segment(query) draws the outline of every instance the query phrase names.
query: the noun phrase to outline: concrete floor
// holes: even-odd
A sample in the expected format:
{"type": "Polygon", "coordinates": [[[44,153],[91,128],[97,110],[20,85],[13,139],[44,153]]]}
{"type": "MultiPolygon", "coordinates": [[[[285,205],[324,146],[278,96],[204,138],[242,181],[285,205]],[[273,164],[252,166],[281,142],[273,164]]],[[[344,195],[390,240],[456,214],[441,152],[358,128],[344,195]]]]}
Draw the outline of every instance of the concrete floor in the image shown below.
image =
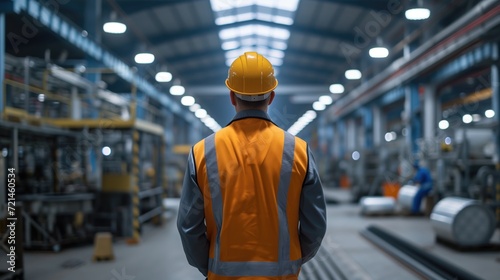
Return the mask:
{"type": "MultiPolygon", "coordinates": [[[[500,271],[500,252],[478,252],[462,253],[436,243],[434,234],[426,217],[400,217],[396,216],[370,217],[360,216],[358,205],[343,204],[341,205],[328,205],[328,232],[323,244],[323,255],[318,255],[314,262],[323,261],[325,254],[329,254],[346,275],[351,279],[396,279],[420,279],[418,276],[375,247],[360,235],[359,231],[372,224],[383,227],[400,236],[484,279],[499,279],[500,271]]],[[[203,279],[202,275],[195,269],[188,265],[182,250],[175,223],[175,200],[167,200],[169,210],[166,215],[167,222],[161,227],[146,225],[143,230],[142,240],[139,245],[128,245],[123,241],[114,242],[115,261],[106,262],[91,262],[93,247],[88,246],[64,249],[61,253],[31,252],[25,254],[26,280],[81,280],[85,279],[100,280],[130,280],[149,279],[190,280],[203,279]],[[84,262],[72,268],[64,268],[63,264],[69,261],[84,262]]],[[[493,241],[500,243],[500,234],[496,234],[493,241]]],[[[309,271],[314,268],[312,262],[306,265],[309,271]]],[[[315,278],[306,278],[302,275],[301,280],[310,280],[315,278]]]]}

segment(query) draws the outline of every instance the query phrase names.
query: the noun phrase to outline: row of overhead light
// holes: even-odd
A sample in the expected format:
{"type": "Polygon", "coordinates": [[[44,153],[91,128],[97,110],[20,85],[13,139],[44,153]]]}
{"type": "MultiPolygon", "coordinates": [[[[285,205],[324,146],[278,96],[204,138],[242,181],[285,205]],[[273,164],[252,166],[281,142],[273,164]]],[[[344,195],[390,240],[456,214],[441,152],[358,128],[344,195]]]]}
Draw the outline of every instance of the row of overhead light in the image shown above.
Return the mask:
{"type": "MultiPolygon", "coordinates": [[[[213,118],[208,115],[206,110],[201,108],[199,104],[195,103],[195,98],[191,96],[183,96],[181,99],[181,104],[190,108],[188,109],[208,127],[215,132],[222,128],[213,118]]],[[[127,31],[127,26],[123,23],[116,21],[116,14],[113,13],[110,18],[109,22],[104,23],[103,28],[104,32],[112,34],[122,34],[127,31]]],[[[137,64],[150,64],[154,62],[155,56],[151,53],[143,52],[135,55],[134,60],[137,64]]],[[[167,83],[172,81],[173,75],[169,72],[165,70],[160,70],[155,76],[155,80],[160,83],[167,83]]],[[[170,94],[176,96],[181,96],[185,94],[186,90],[180,83],[178,80],[174,80],[173,84],[169,90],[170,94]]],[[[108,153],[108,149],[102,151],[107,153],[108,153]]]]}
{"type": "Polygon", "coordinates": [[[312,106],[314,110],[309,110],[293,124],[288,130],[288,132],[294,135],[297,135],[305,127],[314,120],[317,116],[316,110],[317,111],[321,111],[325,110],[327,106],[332,104],[333,103],[333,99],[331,96],[327,95],[322,95],[324,96],[320,96],[318,100],[313,103],[312,106]]]}
{"type": "Polygon", "coordinates": [[[300,131],[310,123],[317,117],[317,113],[313,110],[308,110],[304,115],[299,118],[287,131],[293,135],[297,135],[300,131]]]}
{"type": "MultiPolygon", "coordinates": [[[[481,115],[477,114],[465,114],[462,118],[462,122],[466,124],[473,122],[477,122],[481,120],[481,115]]],[[[391,132],[387,132],[384,136],[385,142],[389,142],[393,141],[397,139],[397,133],[393,131],[389,131],[391,132]]],[[[447,120],[442,120],[438,123],[438,127],[442,130],[445,130],[449,128],[450,124],[447,120]]],[[[495,114],[494,110],[488,109],[490,110],[486,110],[484,114],[486,118],[492,118],[496,115],[495,114]]],[[[451,143],[451,138],[447,137],[444,142],[448,145],[451,143]]],[[[405,131],[403,129],[403,136],[405,135],[405,131]]]]}
{"type": "MultiPolygon", "coordinates": [[[[420,3],[419,6],[406,10],[405,15],[408,20],[424,20],[430,17],[430,10],[426,8],[423,8],[420,3]]],[[[378,46],[373,48],[369,49],[369,53],[370,57],[375,58],[385,58],[389,56],[389,50],[385,47],[378,46]]],[[[362,74],[360,70],[356,69],[349,69],[345,71],[345,78],[349,80],[358,80],[362,78],[362,74]]],[[[344,92],[344,87],[339,84],[335,84],[330,86],[330,92],[334,94],[340,94],[344,92]]]]}
{"type": "MultiPolygon", "coordinates": [[[[473,122],[477,122],[481,120],[481,115],[479,114],[466,114],[462,116],[462,122],[466,124],[472,123],[473,122]]],[[[442,120],[438,123],[438,127],[442,130],[448,129],[449,127],[449,122],[446,120],[442,120]]],[[[495,111],[490,109],[486,110],[484,114],[486,118],[493,118],[495,115],[495,111]]]]}

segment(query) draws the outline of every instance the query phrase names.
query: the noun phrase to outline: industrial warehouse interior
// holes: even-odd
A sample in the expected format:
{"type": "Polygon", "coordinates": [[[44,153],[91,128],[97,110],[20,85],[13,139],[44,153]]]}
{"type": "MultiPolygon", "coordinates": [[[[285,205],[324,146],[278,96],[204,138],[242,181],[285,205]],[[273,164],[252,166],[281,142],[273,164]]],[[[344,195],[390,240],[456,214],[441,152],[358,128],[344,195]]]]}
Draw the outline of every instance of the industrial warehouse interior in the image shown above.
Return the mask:
{"type": "MultiPolygon", "coordinates": [[[[298,280],[367,279],[500,279],[500,0],[42,0],[4,0],[0,2],[0,205],[0,279],[53,280],[137,280],[142,279],[195,280],[207,277],[188,263],[177,224],[180,201],[189,173],[188,159],[194,152],[193,145],[230,125],[236,113],[226,81],[234,61],[246,52],[256,52],[264,56],[273,67],[278,84],[267,114],[276,126],[306,141],[318,171],[326,204],[327,231],[314,258],[302,264],[298,280]]],[[[254,270],[253,277],[236,276],[206,279],[298,279],[265,276],[254,270]]]]}

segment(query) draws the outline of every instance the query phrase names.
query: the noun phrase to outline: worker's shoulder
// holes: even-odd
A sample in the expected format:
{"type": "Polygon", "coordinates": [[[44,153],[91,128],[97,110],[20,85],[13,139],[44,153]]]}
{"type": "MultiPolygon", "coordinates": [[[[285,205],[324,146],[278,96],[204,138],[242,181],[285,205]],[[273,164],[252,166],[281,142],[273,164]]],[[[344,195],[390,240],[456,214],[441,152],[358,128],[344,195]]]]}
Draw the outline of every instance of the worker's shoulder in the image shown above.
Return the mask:
{"type": "MultiPolygon", "coordinates": [[[[307,147],[308,145],[306,141],[301,138],[297,136],[292,134],[293,137],[294,135],[296,145],[298,144],[302,146],[307,147]]],[[[288,132],[284,132],[289,134],[291,133],[288,132]]]]}

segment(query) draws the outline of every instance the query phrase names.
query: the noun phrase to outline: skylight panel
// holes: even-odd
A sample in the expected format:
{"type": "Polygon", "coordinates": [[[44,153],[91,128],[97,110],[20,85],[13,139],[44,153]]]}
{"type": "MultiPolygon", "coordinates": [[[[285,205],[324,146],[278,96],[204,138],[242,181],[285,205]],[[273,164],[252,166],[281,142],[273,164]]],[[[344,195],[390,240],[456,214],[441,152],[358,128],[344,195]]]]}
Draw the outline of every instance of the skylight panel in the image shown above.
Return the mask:
{"type": "Polygon", "coordinates": [[[210,0],[211,4],[212,10],[216,12],[221,11],[237,8],[249,6],[254,5],[272,8],[275,8],[293,12],[297,10],[299,0],[233,0],[235,1],[227,0],[210,0]]]}
{"type": "Polygon", "coordinates": [[[293,19],[289,17],[279,16],[273,16],[272,18],[272,22],[279,24],[288,25],[292,25],[294,21],[293,19]]]}
{"type": "Polygon", "coordinates": [[[216,25],[224,25],[231,24],[237,22],[237,18],[236,17],[231,15],[232,16],[227,16],[216,18],[215,21],[216,25]]]}
{"type": "Polygon", "coordinates": [[[283,62],[283,60],[279,58],[272,57],[268,57],[266,58],[270,61],[272,65],[277,66],[281,66],[283,62]]]}
{"type": "Polygon", "coordinates": [[[246,37],[248,38],[243,38],[241,41],[241,45],[246,46],[250,46],[257,45],[257,38],[253,37],[246,37]]]}
{"type": "Polygon", "coordinates": [[[257,19],[263,21],[272,22],[273,18],[273,15],[272,14],[264,13],[257,13],[256,16],[257,19]]]}
{"type": "Polygon", "coordinates": [[[290,32],[286,27],[294,23],[295,12],[298,6],[299,0],[212,0],[210,1],[215,17],[215,23],[220,26],[229,25],[240,22],[248,22],[248,24],[238,24],[238,26],[225,28],[219,31],[219,37],[222,42],[221,48],[225,51],[226,63],[228,67],[239,56],[245,52],[250,51],[256,51],[267,57],[274,66],[278,66],[282,65],[285,54],[284,52],[287,48],[287,41],[290,36],[290,32]],[[284,27],[276,27],[264,22],[274,23],[284,27]]]}
{"type": "Polygon", "coordinates": [[[238,37],[243,37],[253,35],[257,35],[265,37],[271,37],[282,40],[286,40],[290,37],[290,33],[287,29],[275,27],[270,27],[265,25],[259,24],[255,25],[253,24],[249,24],[238,27],[224,29],[219,32],[219,36],[222,40],[226,40],[231,39],[238,37]]]}
{"type": "Polygon", "coordinates": [[[240,45],[241,44],[237,41],[227,41],[222,43],[222,49],[225,50],[230,50],[238,48],[240,45]]]}
{"type": "Polygon", "coordinates": [[[233,0],[210,0],[211,4],[212,10],[216,12],[228,10],[236,8],[244,7],[254,5],[254,1],[249,1],[237,0],[231,1],[233,0]]]}
{"type": "Polygon", "coordinates": [[[240,14],[236,15],[237,22],[252,20],[255,18],[255,13],[242,13],[244,14],[240,14]]]}
{"type": "Polygon", "coordinates": [[[252,1],[244,1],[247,2],[254,2],[255,5],[272,8],[275,8],[283,10],[295,12],[296,11],[298,6],[299,0],[256,0],[252,1]]]}
{"type": "Polygon", "coordinates": [[[255,33],[253,34],[264,36],[268,36],[273,32],[273,28],[270,27],[266,25],[261,25],[259,24],[254,26],[255,30],[255,33]]]}
{"type": "Polygon", "coordinates": [[[266,58],[268,55],[268,48],[264,46],[260,46],[256,48],[256,51],[261,54],[265,56],[266,58]]]}
{"type": "Polygon", "coordinates": [[[289,30],[281,28],[273,28],[272,35],[274,38],[284,40],[288,40],[290,34],[289,30]]]}
{"type": "Polygon", "coordinates": [[[280,59],[284,58],[284,52],[280,50],[271,49],[268,51],[268,55],[276,58],[282,58],[280,59]]]}
{"type": "Polygon", "coordinates": [[[220,31],[219,34],[220,39],[224,40],[231,39],[232,39],[238,36],[237,29],[235,28],[228,28],[220,31]]]}
{"type": "MultiPolygon", "coordinates": [[[[276,2],[276,8],[283,10],[294,12],[296,11],[298,6],[299,0],[293,0],[279,1],[276,0],[271,2],[276,2]]],[[[263,1],[265,0],[261,0],[263,1]]]]}
{"type": "Polygon", "coordinates": [[[271,47],[275,49],[282,50],[286,50],[287,48],[287,43],[282,41],[274,41],[271,43],[271,47]]]}

